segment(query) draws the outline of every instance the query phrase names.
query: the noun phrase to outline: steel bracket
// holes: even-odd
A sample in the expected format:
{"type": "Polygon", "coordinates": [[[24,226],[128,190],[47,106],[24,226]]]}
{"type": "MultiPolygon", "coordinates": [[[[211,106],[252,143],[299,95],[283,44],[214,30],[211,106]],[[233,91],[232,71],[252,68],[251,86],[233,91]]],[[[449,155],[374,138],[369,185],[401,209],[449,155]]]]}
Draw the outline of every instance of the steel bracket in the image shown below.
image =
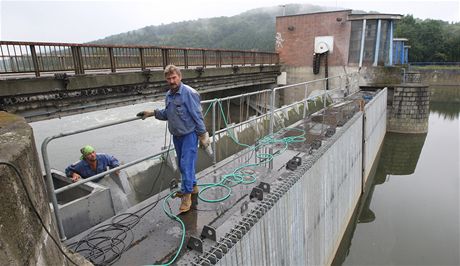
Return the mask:
{"type": "Polygon", "coordinates": [[[290,159],[286,165],[286,169],[293,171],[294,171],[298,168],[297,167],[301,165],[301,157],[295,156],[291,159],[290,159]]]}
{"type": "Polygon", "coordinates": [[[250,199],[255,198],[256,198],[261,201],[263,200],[263,190],[261,188],[255,187],[254,187],[251,192],[250,195],[250,199]]]}
{"type": "Polygon", "coordinates": [[[191,235],[187,244],[187,247],[193,250],[197,251],[201,253],[203,253],[203,244],[202,240],[196,237],[192,236],[191,235]]]}
{"type": "Polygon", "coordinates": [[[262,189],[262,191],[266,193],[270,193],[270,184],[264,182],[260,182],[258,186],[258,188],[262,189]]]}
{"type": "Polygon", "coordinates": [[[204,225],[203,228],[201,235],[201,237],[206,238],[212,240],[216,242],[217,241],[216,230],[216,229],[210,226],[206,225],[204,225]]]}

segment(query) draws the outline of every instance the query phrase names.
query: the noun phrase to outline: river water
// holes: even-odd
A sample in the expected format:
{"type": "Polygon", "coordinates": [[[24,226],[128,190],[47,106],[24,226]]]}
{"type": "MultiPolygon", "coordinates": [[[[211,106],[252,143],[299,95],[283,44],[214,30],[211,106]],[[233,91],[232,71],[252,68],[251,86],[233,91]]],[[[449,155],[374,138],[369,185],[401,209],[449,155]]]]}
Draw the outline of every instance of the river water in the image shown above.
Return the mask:
{"type": "Polygon", "coordinates": [[[460,205],[459,190],[460,168],[459,164],[460,136],[459,116],[460,112],[460,88],[456,88],[452,101],[431,101],[430,106],[429,127],[428,134],[420,134],[416,135],[387,133],[382,148],[375,176],[366,199],[362,199],[362,210],[350,226],[352,232],[341,241],[347,246],[337,254],[335,264],[352,265],[460,265],[460,205]]]}
{"type": "MultiPolygon", "coordinates": [[[[79,151],[81,147],[88,144],[93,146],[97,152],[107,153],[113,155],[121,161],[125,163],[150,155],[160,152],[162,147],[165,146],[165,135],[166,123],[153,118],[149,118],[145,120],[138,120],[118,125],[95,130],[79,134],[61,138],[51,141],[48,147],[48,154],[51,167],[55,169],[63,171],[68,165],[78,160],[81,155],[79,151]]],[[[164,101],[159,101],[121,107],[65,117],[58,119],[54,119],[31,123],[34,133],[37,149],[40,155],[41,165],[43,165],[42,161],[41,148],[42,143],[45,138],[65,132],[73,131],[117,121],[134,117],[140,111],[160,108],[164,105],[164,101]]],[[[166,142],[169,146],[169,134],[167,134],[166,142]]]]}

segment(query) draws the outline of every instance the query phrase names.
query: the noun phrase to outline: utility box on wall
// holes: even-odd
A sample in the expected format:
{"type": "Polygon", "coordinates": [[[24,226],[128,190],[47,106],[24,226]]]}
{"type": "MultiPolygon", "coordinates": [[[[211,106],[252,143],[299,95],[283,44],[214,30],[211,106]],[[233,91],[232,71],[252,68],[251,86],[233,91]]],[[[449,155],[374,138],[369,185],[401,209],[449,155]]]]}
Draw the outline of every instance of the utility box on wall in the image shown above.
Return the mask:
{"type": "Polygon", "coordinates": [[[314,51],[315,53],[320,54],[321,54],[328,51],[330,55],[333,51],[333,43],[334,37],[332,36],[317,36],[316,38],[315,36],[314,51]]]}

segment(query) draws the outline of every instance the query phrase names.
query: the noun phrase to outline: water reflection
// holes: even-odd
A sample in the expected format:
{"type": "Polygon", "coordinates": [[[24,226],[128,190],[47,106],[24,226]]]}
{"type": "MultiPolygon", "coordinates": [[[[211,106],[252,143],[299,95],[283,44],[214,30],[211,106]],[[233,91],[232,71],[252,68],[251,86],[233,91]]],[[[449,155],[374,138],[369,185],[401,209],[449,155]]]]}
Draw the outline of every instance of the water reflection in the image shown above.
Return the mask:
{"type": "MultiPolygon", "coordinates": [[[[460,171],[458,163],[460,159],[459,148],[459,110],[456,114],[452,110],[441,105],[442,113],[432,109],[430,116],[428,135],[410,135],[387,133],[381,151],[374,173],[369,177],[369,181],[342,240],[333,265],[460,265],[458,253],[460,246],[459,183],[460,171]]],[[[440,106],[435,103],[434,108],[440,106]]]]}
{"type": "Polygon", "coordinates": [[[460,114],[460,102],[430,102],[430,111],[438,114],[445,119],[452,120],[458,119],[460,114]]]}
{"type": "Polygon", "coordinates": [[[430,97],[430,111],[438,114],[445,119],[453,120],[458,118],[460,114],[460,87],[442,87],[440,88],[430,88],[431,93],[430,97]]]}
{"type": "Polygon", "coordinates": [[[375,221],[377,214],[370,208],[372,199],[376,186],[384,183],[389,175],[410,175],[415,171],[427,134],[408,134],[392,133],[388,132],[385,136],[378,162],[374,167],[376,168],[371,175],[368,180],[366,191],[361,198],[359,203],[342,240],[332,265],[342,265],[345,261],[349,253],[357,223],[371,223],[375,221]]]}

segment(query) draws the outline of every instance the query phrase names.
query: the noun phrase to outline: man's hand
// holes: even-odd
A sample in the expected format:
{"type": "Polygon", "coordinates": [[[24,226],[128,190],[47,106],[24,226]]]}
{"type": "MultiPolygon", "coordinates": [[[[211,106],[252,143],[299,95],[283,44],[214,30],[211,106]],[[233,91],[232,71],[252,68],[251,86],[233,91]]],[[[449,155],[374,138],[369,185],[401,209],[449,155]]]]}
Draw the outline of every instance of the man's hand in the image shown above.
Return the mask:
{"type": "Polygon", "coordinates": [[[81,179],[81,176],[78,174],[77,173],[73,173],[71,178],[72,180],[72,182],[76,182],[81,179]]]}
{"type": "Polygon", "coordinates": [[[136,116],[141,118],[143,120],[148,117],[153,116],[155,115],[155,111],[143,111],[138,113],[137,112],[136,116]]]}
{"type": "Polygon", "coordinates": [[[210,140],[208,132],[207,132],[203,133],[203,134],[199,136],[199,144],[200,148],[205,149],[210,145],[210,140]]]}

